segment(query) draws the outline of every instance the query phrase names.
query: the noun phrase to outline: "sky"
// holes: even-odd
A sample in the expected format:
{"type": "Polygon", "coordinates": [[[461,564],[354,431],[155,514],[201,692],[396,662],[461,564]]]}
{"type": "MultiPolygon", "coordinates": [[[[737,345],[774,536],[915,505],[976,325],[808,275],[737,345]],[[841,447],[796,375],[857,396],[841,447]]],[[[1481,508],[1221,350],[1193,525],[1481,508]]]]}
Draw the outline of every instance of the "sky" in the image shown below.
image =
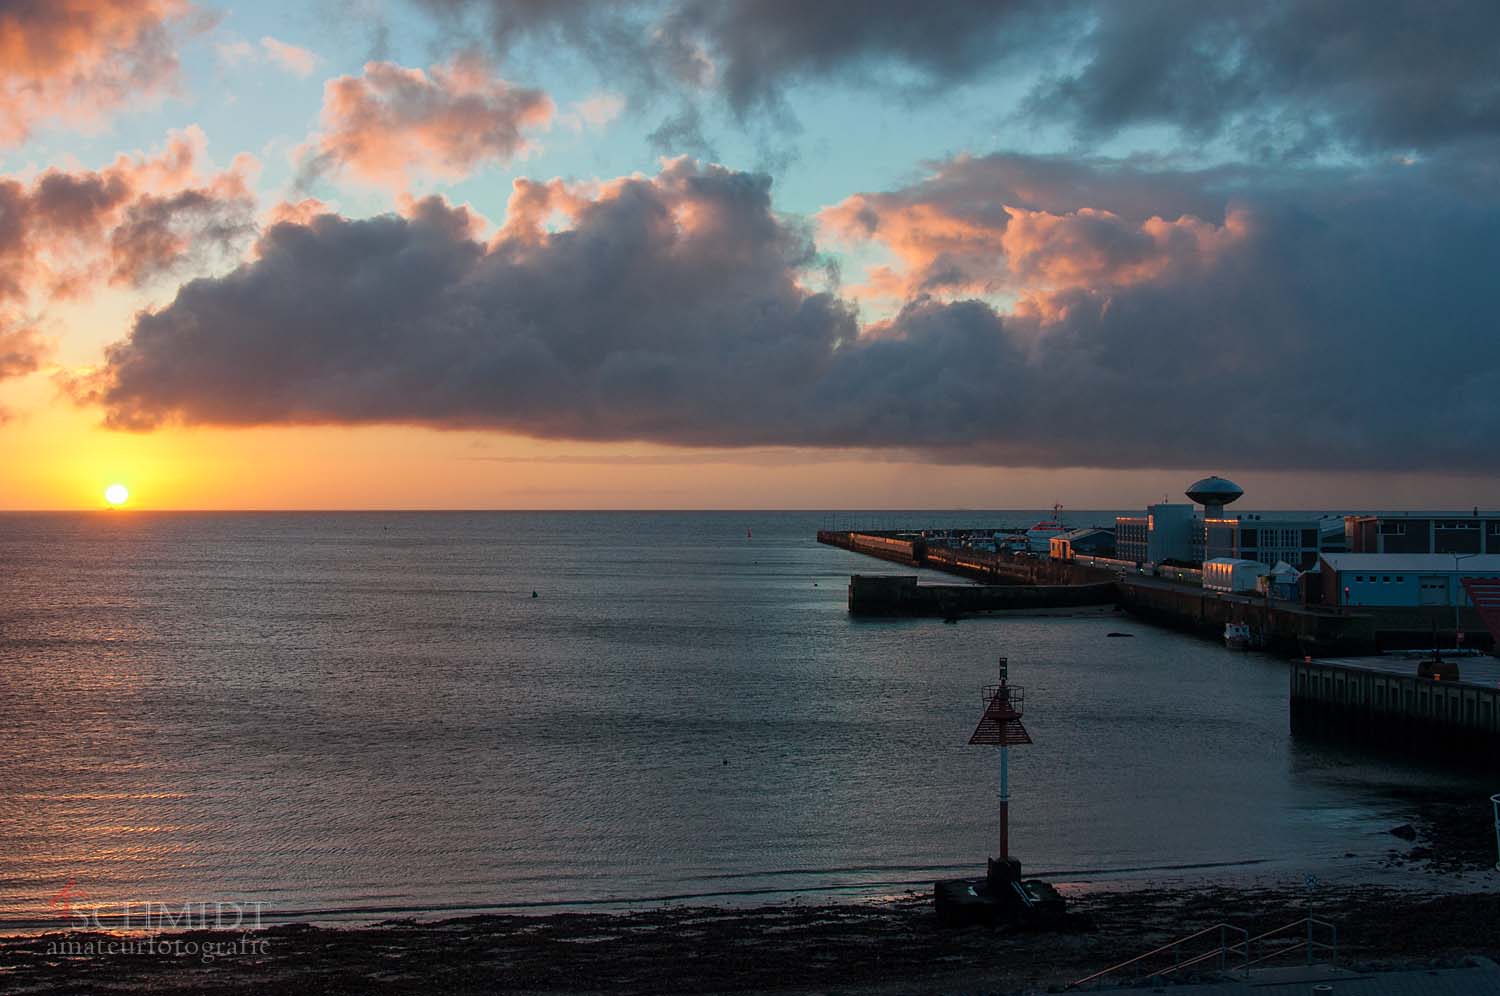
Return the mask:
{"type": "Polygon", "coordinates": [[[0,509],[101,508],[106,485],[126,484],[132,508],[942,508],[1138,508],[1212,472],[1233,477],[1261,509],[1500,506],[1500,348],[1494,299],[1500,271],[1500,5],[1477,3],[992,0],[985,2],[630,0],[264,0],[252,5],[169,0],[0,0],[0,509]]]}

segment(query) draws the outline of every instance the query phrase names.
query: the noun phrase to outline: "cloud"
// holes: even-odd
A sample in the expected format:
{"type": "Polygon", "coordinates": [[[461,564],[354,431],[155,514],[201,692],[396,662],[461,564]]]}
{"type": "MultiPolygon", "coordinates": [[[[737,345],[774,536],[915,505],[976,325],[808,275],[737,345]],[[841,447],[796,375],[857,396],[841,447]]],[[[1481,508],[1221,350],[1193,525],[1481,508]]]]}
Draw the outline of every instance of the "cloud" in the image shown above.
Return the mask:
{"type": "Polygon", "coordinates": [[[576,102],[560,117],[572,130],[581,132],[587,129],[602,129],[619,117],[625,106],[625,99],[617,94],[600,93],[576,102]]]}
{"type": "Polygon", "coordinates": [[[822,260],[807,225],[772,211],[768,178],[677,159],[652,178],[633,176],[587,186],[517,181],[504,227],[488,245],[478,242],[470,213],[429,197],[407,215],[353,221],[328,212],[267,230],[252,261],[221,277],[193,280],[165,308],[142,314],[96,378],[76,390],[117,428],[148,429],[167,422],[224,425],[397,423],[510,431],[542,438],[645,441],[696,446],[866,447],[920,452],[928,459],[1000,465],[1333,468],[1433,467],[1490,470],[1500,418],[1500,342],[1490,333],[1500,202],[1481,176],[1439,164],[1368,171],[1247,169],[1152,174],[1115,162],[1052,171],[1046,161],[994,156],[941,164],[930,182],[866,198],[906,209],[967,190],[978,227],[999,226],[995,249],[1010,303],[919,294],[890,317],[860,327],[850,303],[810,289],[822,260]],[[1160,201],[1178,188],[1176,211],[1160,201]]]}
{"type": "MultiPolygon", "coordinates": [[[[906,190],[854,195],[818,214],[825,231],[844,244],[873,243],[885,248],[899,264],[872,266],[865,283],[849,288],[856,296],[906,298],[922,294],[999,295],[1080,288],[1097,290],[1125,286],[1209,266],[1246,236],[1249,218],[1231,208],[1218,223],[1189,214],[1163,217],[1151,209],[1170,211],[1189,204],[1196,210],[1224,211],[1224,201],[1170,191],[1159,174],[1146,183],[1124,171],[1114,173],[1114,189],[1092,189],[1110,185],[1101,175],[1081,190],[1070,178],[1080,167],[1058,162],[1058,172],[1032,176],[1037,159],[995,155],[979,161],[965,156],[942,165],[933,175],[906,190]],[[1104,195],[1115,208],[1089,205],[1088,197],[1104,195]]],[[[1190,181],[1183,186],[1190,191],[1200,184],[1190,181]]]]}
{"type": "Polygon", "coordinates": [[[1053,21],[1055,6],[1035,0],[959,0],[914,15],[909,4],[894,0],[829,0],[812,4],[777,0],[732,5],[711,0],[673,0],[667,3],[582,3],[516,4],[500,0],[417,0],[417,4],[450,20],[477,13],[499,51],[506,52],[524,39],[537,39],[549,46],[567,45],[585,53],[614,76],[624,75],[649,89],[675,83],[719,90],[739,113],[778,107],[789,84],[869,71],[887,62],[906,66],[933,82],[948,82],[972,75],[980,68],[1026,52],[1034,42],[1029,29],[1053,21]]]}
{"type": "Polygon", "coordinates": [[[1237,136],[1239,143],[1262,152],[1306,151],[1332,145],[1362,149],[1434,149],[1451,142],[1500,136],[1500,76],[1496,75],[1493,39],[1500,35],[1500,6],[1481,3],[1445,2],[1417,9],[1398,4],[1371,4],[1362,0],[1324,0],[1318,3],[1253,4],[1181,2],[1095,5],[1081,46],[1087,54],[1076,69],[1056,73],[1038,88],[1032,104],[1037,115],[1068,115],[1087,134],[1111,134],[1126,126],[1166,123],[1194,137],[1237,136]]]}
{"type": "Polygon", "coordinates": [[[1097,139],[1134,127],[1169,126],[1194,145],[1220,138],[1263,157],[1297,156],[1324,150],[1393,151],[1436,149],[1457,141],[1500,138],[1500,79],[1494,71],[1494,38],[1500,35],[1500,5],[1449,1],[1422,8],[1357,0],[1321,0],[1315,3],[1250,3],[1192,0],[1122,3],[1100,0],[958,0],[914,11],[904,0],[792,0],[520,3],[509,0],[413,0],[469,36],[477,17],[499,52],[507,53],[528,40],[549,53],[565,47],[584,54],[606,75],[651,93],[671,89],[719,94],[740,117],[763,110],[785,119],[792,94],[800,84],[853,83],[911,95],[942,98],[957,84],[1000,80],[1029,96],[1018,109],[1030,122],[1071,127],[1082,138],[1097,139]]]}
{"type": "Polygon", "coordinates": [[[319,60],[317,55],[308,49],[282,41],[270,36],[264,36],[259,43],[270,60],[292,74],[304,78],[313,73],[319,60]]]}
{"type": "Polygon", "coordinates": [[[325,84],[321,134],[315,141],[315,155],[308,167],[313,171],[346,171],[360,182],[402,190],[422,175],[457,181],[488,165],[506,162],[527,150],[527,133],[548,126],[554,113],[553,103],[543,91],[518,87],[493,76],[483,60],[462,58],[426,71],[385,62],[366,63],[361,76],[340,76],[325,84]]]}
{"type": "Polygon", "coordinates": [[[5,319],[4,315],[0,313],[0,380],[21,376],[35,371],[48,350],[45,342],[35,329],[24,325],[10,325],[5,319]]]}
{"type": "Polygon", "coordinates": [[[0,147],[23,143],[39,124],[93,125],[111,111],[164,93],[176,79],[178,66],[169,31],[190,9],[185,0],[20,0],[0,4],[0,147]]]}
{"type": "Polygon", "coordinates": [[[255,54],[255,49],[249,42],[242,39],[233,39],[216,43],[214,47],[218,60],[227,66],[235,67],[252,59],[255,54]]]}
{"type": "Polygon", "coordinates": [[[246,177],[256,166],[248,157],[238,158],[228,170],[206,175],[199,171],[206,139],[196,127],[173,134],[159,155],[123,156],[99,171],[50,169],[28,182],[0,176],[0,311],[41,305],[53,299],[79,296],[104,283],[138,287],[191,265],[233,257],[253,231],[253,199],[246,177]]]}

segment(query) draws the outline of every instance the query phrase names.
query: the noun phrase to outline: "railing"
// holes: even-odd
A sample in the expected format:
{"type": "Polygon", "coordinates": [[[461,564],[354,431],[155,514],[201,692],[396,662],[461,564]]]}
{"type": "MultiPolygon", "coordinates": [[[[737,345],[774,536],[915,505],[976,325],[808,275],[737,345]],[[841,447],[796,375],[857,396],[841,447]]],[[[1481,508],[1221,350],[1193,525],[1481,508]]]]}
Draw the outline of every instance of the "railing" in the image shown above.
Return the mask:
{"type": "Polygon", "coordinates": [[[1304,935],[1292,943],[1276,946],[1270,952],[1246,961],[1247,968],[1295,951],[1304,951],[1307,965],[1315,964],[1319,952],[1326,952],[1329,965],[1335,963],[1337,958],[1337,927],[1329,922],[1307,917],[1249,939],[1248,944],[1261,944],[1272,938],[1280,936],[1299,928],[1304,930],[1304,935]],[[1326,936],[1326,940],[1319,940],[1319,932],[1326,936]]]}
{"type": "Polygon", "coordinates": [[[1178,939],[1158,948],[1070,983],[1065,988],[1070,989],[1087,985],[1129,969],[1134,969],[1134,979],[1154,980],[1214,961],[1219,972],[1229,971],[1231,958],[1238,958],[1233,971],[1248,977],[1252,967],[1295,951],[1304,951],[1307,965],[1312,965],[1324,955],[1330,965],[1337,960],[1337,928],[1329,922],[1307,917],[1252,937],[1242,928],[1226,923],[1221,923],[1178,939]],[[1216,934],[1218,938],[1218,946],[1183,960],[1182,946],[1216,934]],[[1169,953],[1173,955],[1173,962],[1148,973],[1143,972],[1147,962],[1169,953]],[[1273,949],[1257,957],[1252,956],[1255,945],[1273,949]],[[1300,930],[1302,935],[1286,943],[1279,942],[1295,930],[1300,930]]]}
{"type": "MultiPolygon", "coordinates": [[[[1494,813],[1494,818],[1497,847],[1497,859],[1500,859],[1500,794],[1491,796],[1491,800],[1494,813]]],[[[1497,860],[1496,866],[1496,870],[1500,872],[1500,860],[1497,860]]]]}
{"type": "Polygon", "coordinates": [[[1136,978],[1155,979],[1215,960],[1220,971],[1227,970],[1230,955],[1239,955],[1242,961],[1241,969],[1246,971],[1249,961],[1249,931],[1227,923],[1221,923],[1178,939],[1158,948],[1070,983],[1066,988],[1079,987],[1134,967],[1136,978]],[[1182,949],[1184,945],[1216,934],[1218,938],[1218,946],[1183,960],[1182,949]],[[1173,964],[1143,974],[1146,961],[1169,953],[1173,956],[1173,964]],[[1231,936],[1240,938],[1236,941],[1230,941],[1231,936]]]}

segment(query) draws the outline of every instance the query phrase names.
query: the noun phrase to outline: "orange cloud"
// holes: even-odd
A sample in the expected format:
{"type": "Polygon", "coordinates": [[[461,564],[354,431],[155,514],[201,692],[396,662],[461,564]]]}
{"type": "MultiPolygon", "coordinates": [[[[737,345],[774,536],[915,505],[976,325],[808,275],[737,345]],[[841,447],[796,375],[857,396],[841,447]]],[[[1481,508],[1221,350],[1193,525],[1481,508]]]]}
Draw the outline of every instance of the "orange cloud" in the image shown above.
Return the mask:
{"type": "Polygon", "coordinates": [[[228,170],[204,176],[199,169],[205,143],[201,131],[195,127],[173,134],[158,156],[122,156],[98,171],[49,169],[28,183],[0,177],[0,308],[42,304],[48,300],[81,296],[103,283],[139,286],[197,257],[231,251],[253,232],[253,199],[247,176],[255,167],[254,159],[239,156],[228,170]]]}
{"type": "Polygon", "coordinates": [[[264,223],[268,226],[283,223],[288,223],[307,226],[318,215],[328,213],[331,209],[328,204],[317,198],[309,197],[294,202],[280,201],[267,212],[264,223]]]}
{"type": "Polygon", "coordinates": [[[169,38],[169,26],[190,9],[185,0],[49,0],[0,6],[0,146],[23,143],[40,121],[91,124],[116,107],[162,93],[174,80],[179,66],[169,38]]]}
{"type": "Polygon", "coordinates": [[[901,270],[882,265],[871,269],[868,284],[850,289],[857,297],[908,297],[939,289],[981,293],[992,288],[1002,267],[1004,226],[997,226],[982,217],[969,217],[936,204],[906,201],[896,196],[856,194],[819,214],[819,220],[835,237],[846,242],[875,241],[889,249],[901,263],[901,270]]]}
{"type": "Polygon", "coordinates": [[[1172,221],[1155,214],[1137,222],[1111,210],[1086,205],[1070,209],[1017,206],[1012,200],[1034,200],[1038,191],[1020,188],[954,190],[941,173],[923,185],[894,193],[857,194],[819,213],[819,222],[833,237],[846,243],[879,245],[895,257],[896,265],[872,264],[863,283],[848,289],[856,297],[906,299],[928,294],[948,297],[1007,293],[1023,301],[1023,312],[1045,318],[1057,314],[1057,305],[1047,303],[1047,295],[1073,291],[1100,292],[1159,279],[1211,264],[1251,231],[1249,212],[1231,207],[1221,225],[1185,213],[1172,221]]]}
{"type": "Polygon", "coordinates": [[[310,50],[296,45],[284,42],[270,36],[266,36],[261,39],[261,45],[270,60],[294,75],[305,78],[313,72],[318,61],[318,56],[310,50]]]}
{"type": "Polygon", "coordinates": [[[385,62],[366,63],[362,76],[341,76],[326,83],[322,113],[323,132],[316,140],[312,170],[346,170],[360,182],[402,190],[420,175],[458,181],[490,163],[505,162],[524,152],[530,143],[525,132],[548,126],[554,113],[553,101],[541,90],[518,87],[492,75],[486,62],[471,58],[462,58],[426,71],[385,62]]]}

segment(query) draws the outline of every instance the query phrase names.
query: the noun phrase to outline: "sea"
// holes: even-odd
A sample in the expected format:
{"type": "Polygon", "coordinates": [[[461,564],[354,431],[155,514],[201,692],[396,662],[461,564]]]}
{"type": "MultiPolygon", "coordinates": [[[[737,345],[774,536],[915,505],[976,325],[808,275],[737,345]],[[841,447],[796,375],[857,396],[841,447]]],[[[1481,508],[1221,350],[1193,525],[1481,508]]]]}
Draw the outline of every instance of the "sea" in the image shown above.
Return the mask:
{"type": "MultiPolygon", "coordinates": [[[[1441,766],[1295,738],[1289,730],[1286,663],[1097,609],[1073,615],[871,621],[847,615],[848,575],[902,569],[814,542],[819,527],[1024,526],[1046,516],[1040,509],[942,512],[727,512],[5,513],[0,525],[0,926],[45,925],[78,909],[117,910],[134,904],[239,903],[269,918],[334,920],[660,904],[860,900],[926,890],[934,879],[980,873],[997,839],[997,750],[967,745],[1002,656],[1025,693],[1025,723],[1034,743],[1011,750],[1011,848],[1029,873],[1087,886],[1188,874],[1334,875],[1343,860],[1375,861],[1394,845],[1388,829],[1414,818],[1413,785],[1485,797],[1495,789],[1441,766]]],[[[1082,525],[1113,514],[1064,513],[1082,525]]]]}

